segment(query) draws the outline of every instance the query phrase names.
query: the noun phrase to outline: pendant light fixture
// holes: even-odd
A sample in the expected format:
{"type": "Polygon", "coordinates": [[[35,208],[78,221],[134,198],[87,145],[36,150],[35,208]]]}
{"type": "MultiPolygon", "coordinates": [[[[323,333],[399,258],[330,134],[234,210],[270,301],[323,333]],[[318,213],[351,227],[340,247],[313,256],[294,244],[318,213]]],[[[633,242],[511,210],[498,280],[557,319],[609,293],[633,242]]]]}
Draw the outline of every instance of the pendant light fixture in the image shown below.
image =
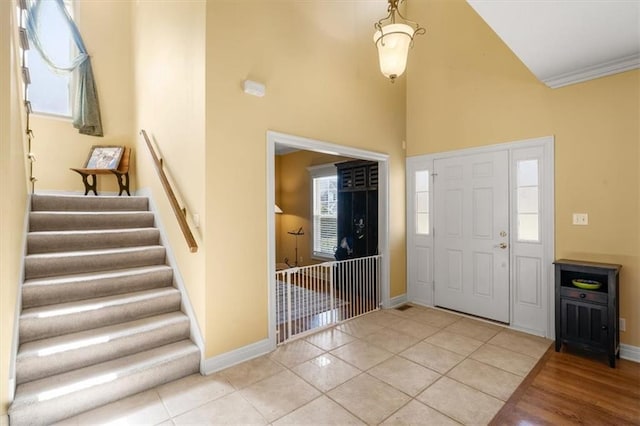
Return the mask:
{"type": "Polygon", "coordinates": [[[373,25],[376,29],[373,39],[377,47],[381,72],[393,82],[399,76],[403,74],[406,68],[407,57],[409,48],[413,45],[413,39],[415,35],[422,35],[426,33],[426,29],[422,27],[417,23],[406,19],[398,10],[398,6],[403,0],[388,0],[388,15],[373,25]]]}

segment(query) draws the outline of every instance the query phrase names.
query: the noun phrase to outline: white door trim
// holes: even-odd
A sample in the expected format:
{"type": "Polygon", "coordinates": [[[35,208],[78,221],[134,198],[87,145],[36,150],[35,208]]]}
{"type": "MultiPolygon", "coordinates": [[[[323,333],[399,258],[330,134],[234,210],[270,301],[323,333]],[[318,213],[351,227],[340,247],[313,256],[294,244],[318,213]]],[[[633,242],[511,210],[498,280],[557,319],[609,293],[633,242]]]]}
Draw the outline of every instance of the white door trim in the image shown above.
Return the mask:
{"type": "MultiPolygon", "coordinates": [[[[554,235],[555,237],[554,218],[555,214],[554,193],[554,136],[545,136],[547,137],[536,138],[465,149],[410,157],[407,158],[407,179],[410,179],[410,171],[415,170],[421,164],[433,164],[433,160],[504,150],[509,150],[510,169],[512,165],[512,150],[533,147],[542,147],[544,152],[543,159],[545,166],[542,171],[542,184],[543,192],[541,200],[543,206],[541,221],[542,228],[541,239],[543,243],[543,275],[544,279],[542,315],[546,318],[546,327],[536,330],[518,326],[510,327],[531,333],[544,335],[548,338],[555,338],[554,320],[555,316],[554,305],[554,276],[553,263],[555,256],[554,235]]],[[[411,219],[412,215],[409,199],[413,194],[407,193],[407,204],[407,277],[409,278],[413,273],[410,259],[413,239],[415,235],[414,229],[415,225],[411,219]]],[[[411,300],[412,289],[408,288],[409,301],[433,306],[433,285],[431,285],[429,294],[419,300],[411,300]]],[[[510,270],[514,271],[514,260],[512,255],[510,261],[510,270]]],[[[513,280],[511,280],[510,291],[513,295],[513,280]]],[[[511,309],[511,323],[513,324],[513,309],[511,309]]],[[[407,181],[407,190],[413,188],[407,181]]],[[[510,194],[514,184],[510,181],[510,194]]],[[[516,201],[511,199],[510,206],[516,201]]],[[[410,279],[406,285],[411,286],[410,279]]],[[[430,211],[434,211],[432,203],[430,211]]],[[[512,232],[510,238],[515,238],[512,232]]],[[[510,240],[510,247],[514,241],[510,240]]],[[[429,260],[433,264],[434,258],[429,260]]]]}
{"type": "Polygon", "coordinates": [[[266,169],[267,209],[267,224],[268,236],[267,243],[269,291],[268,295],[269,311],[269,340],[275,349],[276,343],[276,311],[274,294],[276,286],[275,279],[275,186],[275,145],[278,144],[298,149],[379,162],[378,204],[378,224],[379,230],[378,235],[380,252],[382,256],[381,265],[381,299],[383,307],[390,307],[390,299],[389,226],[389,207],[388,203],[389,185],[389,155],[381,153],[340,145],[318,140],[271,131],[267,131],[266,135],[267,143],[266,169]]]}

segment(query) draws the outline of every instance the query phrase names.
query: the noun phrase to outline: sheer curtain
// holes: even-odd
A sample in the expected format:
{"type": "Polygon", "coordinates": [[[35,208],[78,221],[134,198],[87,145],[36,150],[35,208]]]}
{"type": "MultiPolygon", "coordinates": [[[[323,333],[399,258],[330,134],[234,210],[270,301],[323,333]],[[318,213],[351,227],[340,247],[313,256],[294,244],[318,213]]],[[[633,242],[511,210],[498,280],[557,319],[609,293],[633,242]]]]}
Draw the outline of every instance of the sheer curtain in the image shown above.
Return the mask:
{"type": "Polygon", "coordinates": [[[73,126],[83,134],[95,136],[103,136],[103,132],[95,82],[91,65],[91,61],[76,24],[68,13],[63,0],[29,0],[27,11],[27,30],[29,38],[46,63],[54,70],[58,72],[73,72],[74,98],[72,113],[73,126]],[[41,6],[45,1],[54,3],[65,18],[72,39],[79,53],[66,64],[55,63],[50,56],[41,40],[39,28],[40,10],[41,6]]]}

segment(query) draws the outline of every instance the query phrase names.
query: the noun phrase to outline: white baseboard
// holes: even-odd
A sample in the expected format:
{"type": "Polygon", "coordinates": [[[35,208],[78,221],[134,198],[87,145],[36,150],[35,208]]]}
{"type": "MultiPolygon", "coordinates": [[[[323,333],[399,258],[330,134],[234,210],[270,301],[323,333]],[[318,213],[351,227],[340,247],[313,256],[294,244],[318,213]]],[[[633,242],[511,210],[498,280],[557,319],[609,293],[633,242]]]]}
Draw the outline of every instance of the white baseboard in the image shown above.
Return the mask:
{"type": "Polygon", "coordinates": [[[407,295],[406,293],[399,296],[394,297],[389,299],[389,304],[388,306],[384,306],[385,309],[392,309],[400,306],[407,303],[408,299],[407,300],[407,295]]]}
{"type": "Polygon", "coordinates": [[[223,354],[215,356],[211,358],[205,359],[204,364],[203,373],[207,375],[235,365],[271,352],[275,349],[275,343],[269,339],[265,339],[223,354]]]}
{"type": "Polygon", "coordinates": [[[620,358],[640,363],[640,347],[629,345],[624,344],[620,344],[620,358]]]}
{"type": "Polygon", "coordinates": [[[160,243],[165,247],[167,264],[173,268],[173,284],[180,292],[182,296],[181,301],[181,310],[189,317],[190,323],[190,338],[199,348],[201,357],[200,366],[200,371],[203,372],[204,364],[205,342],[188,293],[176,258],[173,252],[172,247],[166,234],[164,225],[151,190],[147,187],[141,188],[134,192],[134,196],[141,196],[147,198],[149,211],[153,213],[156,226],[160,234],[160,243]]]}

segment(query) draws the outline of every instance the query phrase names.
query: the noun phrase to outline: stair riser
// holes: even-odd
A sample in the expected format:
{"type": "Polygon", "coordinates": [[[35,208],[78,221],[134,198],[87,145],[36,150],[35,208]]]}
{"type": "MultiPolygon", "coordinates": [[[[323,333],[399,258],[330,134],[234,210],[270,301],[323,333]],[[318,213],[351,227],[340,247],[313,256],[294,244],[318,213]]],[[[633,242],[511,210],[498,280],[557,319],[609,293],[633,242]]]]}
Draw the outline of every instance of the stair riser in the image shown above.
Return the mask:
{"type": "Polygon", "coordinates": [[[22,317],[19,324],[20,342],[24,343],[44,338],[52,337],[130,321],[164,313],[176,311],[180,309],[181,298],[180,293],[176,291],[157,297],[115,306],[109,306],[93,310],[59,315],[59,316],[42,318],[22,317]]]}
{"type": "Polygon", "coordinates": [[[19,346],[16,361],[16,390],[8,412],[11,425],[47,425],[197,372],[201,358],[200,350],[190,340],[190,320],[181,310],[181,293],[173,287],[173,269],[166,265],[166,251],[161,245],[154,214],[148,211],[148,199],[136,197],[31,196],[30,226],[22,292],[22,311],[19,322],[19,346]]]}
{"type": "Polygon", "coordinates": [[[50,257],[32,256],[25,257],[25,279],[31,279],[63,275],[105,271],[109,270],[130,268],[154,265],[165,264],[165,251],[164,247],[158,246],[138,251],[134,253],[126,251],[122,252],[67,256],[54,256],[50,257]]]}
{"type": "Polygon", "coordinates": [[[92,230],[111,229],[137,228],[154,227],[154,218],[153,213],[149,212],[125,213],[116,213],[88,214],[84,213],[72,214],[37,212],[30,212],[30,225],[29,229],[31,232],[48,231],[92,230]]]}
{"type": "Polygon", "coordinates": [[[68,196],[64,197],[60,196],[32,195],[32,211],[144,211],[148,210],[148,199],[144,197],[100,197],[100,198],[81,196],[68,196]]]}
{"type": "Polygon", "coordinates": [[[34,425],[46,425],[78,414],[83,412],[163,384],[197,372],[199,368],[199,353],[196,351],[180,358],[169,361],[124,377],[116,377],[108,382],[62,396],[34,404],[12,407],[9,413],[11,426],[34,425]]]}
{"type": "Polygon", "coordinates": [[[37,356],[23,357],[19,354],[16,363],[16,379],[18,384],[38,379],[107,361],[189,338],[189,320],[185,315],[183,320],[155,329],[144,332],[126,336],[100,344],[88,346],[80,349],[64,351],[47,356],[37,356]]]}
{"type": "Polygon", "coordinates": [[[51,253],[56,252],[101,249],[124,247],[151,246],[159,244],[159,231],[154,228],[134,230],[133,231],[84,233],[75,234],[65,233],[53,233],[49,234],[33,233],[27,236],[27,240],[28,254],[51,253]]]}
{"type": "Polygon", "coordinates": [[[94,280],[62,282],[54,285],[23,285],[23,308],[28,308],[95,298],[164,287],[172,286],[173,273],[171,269],[166,269],[140,274],[94,280]]]}

